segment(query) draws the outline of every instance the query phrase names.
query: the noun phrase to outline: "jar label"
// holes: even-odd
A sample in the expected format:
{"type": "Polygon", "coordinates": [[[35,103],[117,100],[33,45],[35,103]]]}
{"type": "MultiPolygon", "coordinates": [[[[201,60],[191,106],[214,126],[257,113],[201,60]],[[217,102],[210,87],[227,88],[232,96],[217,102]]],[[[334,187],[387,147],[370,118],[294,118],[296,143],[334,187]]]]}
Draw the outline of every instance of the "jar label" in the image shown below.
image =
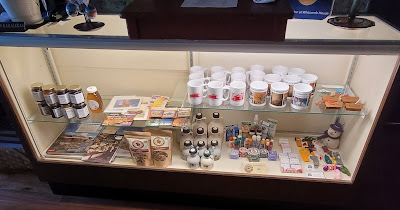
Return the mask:
{"type": "Polygon", "coordinates": [[[70,98],[72,103],[77,104],[84,102],[84,97],[82,92],[75,94],[69,94],[70,98]]]}
{"type": "Polygon", "coordinates": [[[47,95],[44,95],[44,98],[47,104],[54,104],[58,102],[57,97],[55,93],[47,95]]]}
{"type": "Polygon", "coordinates": [[[53,115],[53,117],[58,118],[62,116],[61,108],[57,107],[59,108],[54,108],[52,109],[53,115]]]}
{"type": "Polygon", "coordinates": [[[47,115],[51,115],[51,110],[49,106],[39,106],[40,110],[42,115],[47,116],[47,115]]]}
{"type": "Polygon", "coordinates": [[[41,91],[37,92],[32,92],[32,94],[35,100],[39,102],[39,101],[43,101],[44,99],[43,92],[41,91]]]}
{"type": "Polygon", "coordinates": [[[88,104],[90,109],[93,110],[98,110],[99,108],[99,103],[97,101],[93,100],[88,100],[88,104]]]}
{"type": "Polygon", "coordinates": [[[87,107],[86,105],[84,108],[80,109],[76,109],[76,114],[78,118],[83,118],[87,116],[88,116],[89,112],[88,108],[87,107]]]}
{"type": "Polygon", "coordinates": [[[57,95],[58,99],[61,105],[62,104],[66,104],[70,103],[70,101],[69,94],[67,93],[62,95],[57,95]]]}
{"type": "Polygon", "coordinates": [[[63,108],[62,111],[63,111],[63,115],[65,118],[70,119],[75,117],[75,113],[73,109],[71,108],[63,108]]]}

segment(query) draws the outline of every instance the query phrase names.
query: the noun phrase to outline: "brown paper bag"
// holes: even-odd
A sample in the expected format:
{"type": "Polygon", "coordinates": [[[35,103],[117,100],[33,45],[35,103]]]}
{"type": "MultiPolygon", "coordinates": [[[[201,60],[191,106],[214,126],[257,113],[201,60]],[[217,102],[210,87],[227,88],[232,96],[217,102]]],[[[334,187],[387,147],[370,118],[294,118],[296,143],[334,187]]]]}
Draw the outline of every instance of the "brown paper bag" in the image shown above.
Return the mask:
{"type": "Polygon", "coordinates": [[[173,140],[172,131],[170,130],[145,129],[146,132],[150,132],[151,134],[151,144],[152,154],[154,165],[154,166],[162,168],[164,168],[172,164],[172,150],[173,140]]]}
{"type": "Polygon", "coordinates": [[[125,139],[127,139],[129,146],[129,150],[133,159],[134,163],[138,165],[139,166],[149,166],[153,165],[153,162],[151,148],[151,133],[149,132],[139,132],[125,131],[124,134],[125,139]]]}

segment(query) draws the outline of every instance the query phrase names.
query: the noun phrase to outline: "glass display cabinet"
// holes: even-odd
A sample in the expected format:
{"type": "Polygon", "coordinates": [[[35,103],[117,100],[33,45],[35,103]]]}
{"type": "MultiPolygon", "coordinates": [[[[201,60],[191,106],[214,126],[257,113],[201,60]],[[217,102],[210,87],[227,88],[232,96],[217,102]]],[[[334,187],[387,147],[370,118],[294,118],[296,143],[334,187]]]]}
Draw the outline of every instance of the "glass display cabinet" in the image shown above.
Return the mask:
{"type": "MultiPolygon", "coordinates": [[[[99,15],[96,20],[106,23],[102,29],[91,32],[78,32],[72,27],[82,19],[73,17],[69,21],[50,24],[22,33],[0,33],[1,86],[18,122],[26,150],[30,153],[38,176],[51,185],[68,184],[121,188],[218,196],[279,200],[305,200],[308,196],[301,193],[304,188],[311,190],[325,189],[345,195],[357,178],[357,173],[381,113],[399,66],[400,32],[376,17],[367,17],[375,22],[376,26],[364,29],[348,30],[330,25],[324,20],[288,20],[285,42],[256,41],[170,40],[129,40],[125,22],[116,15],[99,15]],[[274,119],[278,121],[272,149],[277,152],[277,161],[260,158],[266,170],[261,173],[248,173],[243,167],[249,158],[230,159],[228,143],[222,142],[221,160],[215,161],[213,170],[190,169],[186,161],[182,159],[177,139],[181,131],[181,127],[151,127],[157,129],[173,130],[172,164],[165,168],[137,166],[131,158],[116,158],[110,163],[94,163],[83,161],[79,157],[49,156],[46,152],[50,146],[70,123],[92,124],[103,123],[106,113],[91,113],[84,119],[68,119],[42,115],[32,95],[30,85],[36,82],[67,86],[77,84],[82,87],[85,97],[87,87],[95,85],[102,96],[104,105],[108,104],[113,96],[146,96],[161,95],[170,97],[166,108],[191,108],[192,117],[200,111],[209,123],[213,112],[219,112],[225,125],[240,124],[244,121],[252,122],[256,113],[260,120],[274,119]],[[274,65],[298,67],[318,76],[317,86],[308,108],[300,111],[292,108],[289,100],[285,109],[274,109],[267,105],[260,107],[251,106],[246,95],[244,106],[234,107],[227,100],[220,106],[210,106],[205,100],[200,106],[188,103],[187,85],[190,66],[202,66],[209,69],[213,66],[222,66],[228,70],[239,65],[248,70],[254,64],[264,65],[266,73],[271,73],[274,65]],[[314,161],[306,162],[298,155],[302,173],[283,173],[280,155],[283,151],[281,144],[287,138],[292,153],[300,154],[295,138],[319,137],[336,122],[343,126],[339,147],[330,151],[340,153],[340,159],[351,174],[340,173],[341,179],[335,178],[335,171],[324,171],[325,157],[324,152],[318,168],[309,167],[314,161]],[[321,97],[334,91],[343,95],[357,96],[364,107],[359,111],[347,111],[344,106],[339,109],[326,109],[321,97]],[[285,198],[279,196],[278,189],[291,189],[292,196],[285,198]],[[192,182],[209,184],[196,184],[196,190],[186,184],[192,182]],[[254,187],[266,190],[255,192],[254,187]]],[[[146,121],[134,121],[132,126],[146,129],[146,121]]],[[[321,198],[320,202],[330,202],[330,198],[321,198]]]]}

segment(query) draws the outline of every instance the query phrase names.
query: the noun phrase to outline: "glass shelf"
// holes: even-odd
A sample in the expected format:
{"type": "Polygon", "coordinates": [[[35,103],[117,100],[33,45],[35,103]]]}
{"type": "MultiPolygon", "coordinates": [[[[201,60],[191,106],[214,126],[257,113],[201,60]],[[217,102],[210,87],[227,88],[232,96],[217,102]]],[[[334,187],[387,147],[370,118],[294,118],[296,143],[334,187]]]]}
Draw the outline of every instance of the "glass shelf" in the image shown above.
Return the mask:
{"type": "MultiPolygon", "coordinates": [[[[38,109],[34,114],[30,116],[27,120],[29,123],[36,122],[58,123],[62,123],[66,124],[71,123],[95,124],[102,123],[106,117],[108,113],[92,113],[90,112],[88,116],[86,118],[80,119],[77,118],[67,119],[63,117],[59,118],[52,118],[52,116],[43,116],[38,109]]],[[[181,127],[165,126],[146,126],[146,124],[147,120],[137,120],[132,123],[130,127],[139,127],[143,128],[162,129],[181,129],[181,127]]],[[[107,99],[102,101],[107,106],[110,101],[109,99],[107,99]]],[[[112,125],[115,127],[128,127],[130,126],[120,126],[112,125]]],[[[112,98],[112,96],[104,96],[104,98],[112,98]]]]}
{"type": "Polygon", "coordinates": [[[375,26],[370,28],[357,30],[348,30],[336,27],[330,24],[326,20],[312,20],[290,19],[288,21],[285,37],[285,41],[281,42],[262,41],[252,40],[184,40],[172,39],[174,40],[141,39],[133,40],[129,39],[125,19],[121,19],[118,15],[98,15],[95,20],[106,23],[104,27],[98,30],[87,32],[79,32],[72,27],[76,24],[84,22],[84,18],[81,16],[70,18],[66,21],[62,21],[55,23],[48,23],[36,29],[29,30],[24,33],[19,33],[13,32],[0,34],[0,46],[36,47],[59,48],[80,48],[103,49],[148,50],[171,51],[249,52],[280,53],[295,53],[300,51],[306,53],[314,53],[343,54],[344,52],[352,54],[397,54],[400,44],[400,33],[395,29],[378,18],[373,16],[369,16],[365,17],[375,22],[375,26]]]}
{"type": "MultiPolygon", "coordinates": [[[[341,109],[326,109],[323,103],[319,103],[322,99],[323,94],[319,91],[323,89],[329,91],[333,91],[339,87],[345,87],[342,85],[324,85],[318,84],[315,92],[311,99],[310,105],[308,109],[302,110],[297,110],[292,108],[290,104],[291,100],[288,100],[285,108],[276,109],[271,107],[267,104],[261,107],[257,106],[253,106],[249,104],[248,99],[248,93],[246,93],[246,97],[245,102],[243,106],[233,106],[229,104],[229,100],[224,102],[221,106],[210,106],[207,101],[207,98],[203,99],[203,103],[199,105],[192,105],[188,102],[187,95],[186,81],[184,82],[180,82],[177,86],[174,94],[167,105],[167,107],[195,108],[200,109],[228,110],[241,111],[268,112],[282,113],[305,114],[339,115],[343,115],[358,116],[365,117],[365,107],[360,111],[349,111],[344,108],[344,104],[341,109]]],[[[345,95],[355,96],[350,88],[345,88],[345,95]]]]}

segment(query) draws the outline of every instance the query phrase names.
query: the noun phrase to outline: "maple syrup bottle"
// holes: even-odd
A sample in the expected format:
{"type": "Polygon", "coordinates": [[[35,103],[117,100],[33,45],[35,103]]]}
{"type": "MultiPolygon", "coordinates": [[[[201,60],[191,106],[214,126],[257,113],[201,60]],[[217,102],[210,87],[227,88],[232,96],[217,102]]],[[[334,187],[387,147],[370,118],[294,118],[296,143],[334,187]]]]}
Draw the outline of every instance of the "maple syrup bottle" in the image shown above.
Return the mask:
{"type": "Polygon", "coordinates": [[[211,133],[208,138],[207,145],[209,147],[211,147],[211,142],[212,140],[216,140],[218,143],[218,145],[221,145],[222,144],[222,140],[221,136],[219,132],[219,128],[217,127],[212,127],[211,129],[211,133]]]}
{"type": "Polygon", "coordinates": [[[193,145],[197,145],[199,141],[202,141],[207,142],[207,138],[203,128],[202,127],[198,127],[197,130],[196,134],[197,132],[197,134],[195,138],[194,137],[194,141],[193,145]]]}
{"type": "Polygon", "coordinates": [[[189,156],[187,158],[187,162],[189,166],[190,169],[195,169],[199,168],[200,164],[200,158],[198,154],[198,150],[197,152],[196,148],[193,147],[189,149],[189,156]]]}
{"type": "Polygon", "coordinates": [[[224,134],[224,125],[223,120],[218,112],[214,112],[212,121],[208,124],[208,136],[210,136],[212,132],[212,128],[215,127],[219,128],[218,129],[218,133],[220,136],[220,138],[223,138],[224,134]]]}
{"type": "Polygon", "coordinates": [[[180,139],[179,137],[180,149],[182,151],[184,147],[184,143],[186,140],[190,140],[193,144],[193,140],[194,140],[192,135],[191,134],[190,129],[185,127],[185,128],[182,129],[180,139]]]}
{"type": "Polygon", "coordinates": [[[204,150],[204,154],[201,158],[201,168],[205,170],[211,170],[213,168],[214,164],[214,160],[210,157],[211,155],[210,151],[206,150],[205,152],[204,150]]]}
{"type": "Polygon", "coordinates": [[[186,140],[184,143],[184,147],[182,151],[182,158],[183,160],[187,160],[187,158],[190,154],[189,152],[190,148],[194,147],[192,146],[192,142],[190,140],[186,140]]]}
{"type": "MultiPolygon", "coordinates": [[[[197,113],[195,118],[195,122],[192,125],[192,131],[194,132],[194,136],[198,135],[197,134],[197,129],[200,127],[204,129],[208,129],[207,128],[206,118],[203,118],[203,117],[202,113],[197,113]]],[[[207,130],[206,133],[207,135],[207,130]]]]}

